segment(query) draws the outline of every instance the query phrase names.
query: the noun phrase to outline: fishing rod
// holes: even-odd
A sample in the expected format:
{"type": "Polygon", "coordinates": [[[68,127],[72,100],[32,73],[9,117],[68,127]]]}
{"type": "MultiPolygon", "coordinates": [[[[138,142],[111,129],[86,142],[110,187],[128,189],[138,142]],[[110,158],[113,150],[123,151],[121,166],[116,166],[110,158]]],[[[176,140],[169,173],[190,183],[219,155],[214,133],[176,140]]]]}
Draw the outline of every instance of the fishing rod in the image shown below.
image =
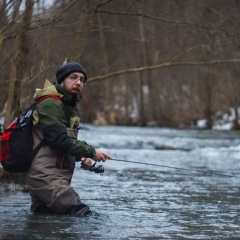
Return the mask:
{"type": "MultiPolygon", "coordinates": [[[[217,175],[220,176],[236,178],[240,178],[240,176],[225,174],[220,173],[212,171],[206,171],[194,169],[185,168],[169,166],[157,164],[148,163],[144,162],[140,162],[127,160],[117,159],[110,159],[114,161],[115,161],[131,163],[140,164],[142,165],[153,166],[165,168],[175,169],[176,170],[180,170],[196,172],[207,174],[217,175]]],[[[103,166],[102,165],[96,166],[97,161],[95,161],[95,163],[87,170],[102,174],[105,170],[103,166]]]]}
{"type": "Polygon", "coordinates": [[[206,171],[193,169],[177,167],[163,165],[157,164],[148,163],[144,162],[140,162],[127,160],[117,159],[110,159],[114,161],[115,161],[131,163],[146,165],[151,166],[161,167],[165,168],[169,168],[177,170],[181,170],[188,171],[197,172],[207,174],[211,174],[227,177],[240,178],[240,176],[225,174],[215,172],[211,171],[206,171]]]}

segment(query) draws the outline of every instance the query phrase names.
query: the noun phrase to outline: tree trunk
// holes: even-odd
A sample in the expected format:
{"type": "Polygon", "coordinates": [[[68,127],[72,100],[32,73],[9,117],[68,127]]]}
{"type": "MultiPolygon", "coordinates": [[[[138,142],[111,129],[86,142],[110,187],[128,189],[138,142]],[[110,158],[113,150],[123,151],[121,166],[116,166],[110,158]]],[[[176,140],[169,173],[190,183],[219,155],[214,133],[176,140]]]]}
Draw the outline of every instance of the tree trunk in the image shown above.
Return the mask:
{"type": "Polygon", "coordinates": [[[234,121],[233,122],[232,130],[240,130],[239,118],[238,107],[234,107],[235,117],[234,121]]]}
{"type": "Polygon", "coordinates": [[[207,82],[205,86],[206,86],[206,90],[205,94],[206,98],[205,101],[206,99],[205,105],[206,103],[205,108],[205,117],[207,121],[206,128],[207,129],[212,129],[213,124],[212,115],[212,94],[211,83],[210,79],[206,79],[207,82]]]}
{"type": "Polygon", "coordinates": [[[97,9],[100,5],[105,3],[107,1],[105,0],[94,0],[88,1],[90,0],[85,0],[81,9],[79,13],[79,17],[77,26],[76,27],[75,35],[71,44],[68,55],[67,60],[70,61],[76,61],[80,62],[85,51],[87,45],[88,39],[88,34],[91,29],[90,30],[97,9]]]}
{"type": "Polygon", "coordinates": [[[29,28],[32,15],[33,5],[33,0],[27,0],[26,3],[24,12],[21,24],[15,40],[13,48],[14,48],[14,53],[12,61],[11,77],[10,82],[7,101],[7,106],[5,115],[4,126],[5,128],[9,124],[13,117],[18,115],[21,111],[20,105],[21,89],[21,83],[24,79],[24,69],[26,66],[26,59],[28,52],[28,42],[26,34],[29,28]]]}

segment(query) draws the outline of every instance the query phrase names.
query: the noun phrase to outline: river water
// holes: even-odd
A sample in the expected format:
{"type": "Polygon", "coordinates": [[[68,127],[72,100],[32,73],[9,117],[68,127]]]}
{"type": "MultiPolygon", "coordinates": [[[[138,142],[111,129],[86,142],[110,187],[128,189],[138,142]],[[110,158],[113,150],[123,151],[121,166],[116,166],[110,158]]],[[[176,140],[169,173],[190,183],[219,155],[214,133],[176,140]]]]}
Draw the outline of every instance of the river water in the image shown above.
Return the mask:
{"type": "Polygon", "coordinates": [[[84,125],[79,134],[79,138],[106,151],[115,159],[159,165],[155,166],[110,160],[102,164],[106,170],[103,175],[83,170],[77,165],[73,178],[72,185],[81,197],[83,202],[89,205],[93,212],[93,216],[80,218],[65,216],[55,216],[35,215],[30,212],[30,198],[28,194],[18,190],[23,186],[15,184],[10,185],[5,183],[0,185],[0,239],[113,239],[240,239],[240,138],[238,134],[233,132],[182,130],[155,128],[125,127],[98,127],[90,125],[84,125]],[[213,172],[238,177],[232,177],[206,173],[213,172]],[[197,170],[202,172],[183,170],[181,168],[197,170]]]}

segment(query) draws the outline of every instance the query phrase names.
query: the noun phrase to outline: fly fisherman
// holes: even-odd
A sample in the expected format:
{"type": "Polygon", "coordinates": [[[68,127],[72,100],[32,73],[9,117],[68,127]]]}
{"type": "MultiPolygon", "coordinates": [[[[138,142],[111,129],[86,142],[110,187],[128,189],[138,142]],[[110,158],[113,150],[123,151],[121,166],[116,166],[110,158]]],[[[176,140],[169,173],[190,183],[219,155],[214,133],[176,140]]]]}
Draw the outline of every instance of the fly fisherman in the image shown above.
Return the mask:
{"type": "Polygon", "coordinates": [[[84,161],[84,168],[87,169],[92,163],[92,159],[98,161],[104,161],[112,157],[99,149],[96,149],[83,141],[77,140],[78,128],[80,121],[76,106],[80,99],[82,90],[87,81],[87,76],[83,67],[79,63],[72,62],[64,65],[57,69],[56,74],[57,83],[52,84],[47,79],[43,89],[36,89],[34,97],[35,101],[45,96],[47,98],[38,103],[33,116],[33,129],[32,133],[35,148],[44,138],[44,144],[37,153],[27,174],[27,182],[32,200],[31,211],[38,213],[46,213],[67,214],[79,216],[85,216],[91,214],[90,208],[82,202],[79,196],[70,185],[74,170],[76,160],[84,161]]]}

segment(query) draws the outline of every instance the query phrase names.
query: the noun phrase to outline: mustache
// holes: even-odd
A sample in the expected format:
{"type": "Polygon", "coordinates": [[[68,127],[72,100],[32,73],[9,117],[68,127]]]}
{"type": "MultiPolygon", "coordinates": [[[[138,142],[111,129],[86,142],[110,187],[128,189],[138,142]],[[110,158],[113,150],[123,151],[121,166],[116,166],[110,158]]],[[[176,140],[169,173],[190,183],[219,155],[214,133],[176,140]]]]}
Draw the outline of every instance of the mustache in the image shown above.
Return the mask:
{"type": "Polygon", "coordinates": [[[80,88],[74,88],[71,90],[75,90],[80,91],[80,88]]]}

